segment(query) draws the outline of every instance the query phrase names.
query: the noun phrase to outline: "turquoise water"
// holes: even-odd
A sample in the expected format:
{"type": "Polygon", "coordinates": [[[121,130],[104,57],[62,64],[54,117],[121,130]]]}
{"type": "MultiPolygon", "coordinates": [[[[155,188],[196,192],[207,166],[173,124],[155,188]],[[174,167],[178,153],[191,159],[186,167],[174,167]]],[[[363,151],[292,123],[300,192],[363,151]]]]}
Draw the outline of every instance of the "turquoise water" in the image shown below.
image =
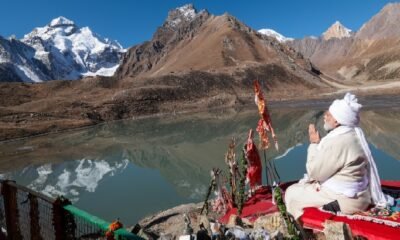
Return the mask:
{"type": "MultiPolygon", "coordinates": [[[[242,146],[250,128],[255,129],[258,118],[256,109],[246,110],[225,109],[213,112],[180,115],[168,117],[123,121],[100,125],[87,129],[60,134],[43,136],[12,142],[0,144],[0,164],[1,178],[14,179],[19,183],[51,196],[63,195],[72,200],[75,205],[91,213],[109,221],[120,218],[125,225],[132,225],[145,216],[183,203],[203,201],[210,180],[209,173],[212,167],[224,168],[224,155],[231,137],[237,137],[237,154],[242,146]]],[[[280,148],[278,152],[273,149],[267,151],[267,160],[274,160],[281,177],[282,181],[294,180],[302,177],[305,171],[305,164],[308,141],[307,127],[310,122],[316,122],[321,129],[321,109],[308,110],[297,108],[274,107],[271,112],[274,127],[278,136],[280,148]]],[[[396,108],[375,109],[371,108],[362,113],[362,126],[366,134],[377,163],[382,179],[400,179],[400,110],[396,108]]]]}

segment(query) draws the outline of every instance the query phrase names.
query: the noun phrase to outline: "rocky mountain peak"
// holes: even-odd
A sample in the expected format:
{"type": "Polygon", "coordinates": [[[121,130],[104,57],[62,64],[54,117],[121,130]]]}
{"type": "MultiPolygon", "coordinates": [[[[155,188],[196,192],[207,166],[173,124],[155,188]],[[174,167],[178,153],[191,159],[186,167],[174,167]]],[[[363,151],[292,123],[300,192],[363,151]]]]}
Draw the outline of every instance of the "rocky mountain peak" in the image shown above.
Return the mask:
{"type": "MultiPolygon", "coordinates": [[[[251,79],[261,72],[267,76],[278,68],[280,76],[291,76],[295,79],[304,79],[312,84],[323,84],[318,81],[318,77],[311,74],[312,67],[308,61],[285,45],[280,43],[275,39],[264,37],[248,26],[233,16],[227,13],[216,16],[206,13],[198,12],[190,22],[180,23],[174,28],[164,25],[158,28],[151,41],[129,49],[116,73],[117,78],[127,82],[134,81],[142,81],[137,79],[151,78],[161,82],[165,77],[184,79],[198,76],[207,77],[221,76],[226,74],[235,75],[235,80],[246,78],[239,74],[243,69],[251,75],[256,72],[251,79]]],[[[174,13],[182,16],[177,9],[174,13]]],[[[170,11],[169,20],[173,19],[170,11]]]]}
{"type": "Polygon", "coordinates": [[[348,37],[351,37],[352,30],[351,30],[347,28],[338,21],[337,21],[327,29],[322,35],[324,40],[328,40],[332,38],[336,38],[340,39],[348,37]]]}
{"type": "Polygon", "coordinates": [[[349,32],[343,25],[338,22],[334,24],[321,36],[321,40],[311,41],[308,39],[302,39],[291,44],[294,49],[310,59],[313,64],[325,74],[331,76],[337,80],[352,82],[374,80],[380,80],[384,81],[398,79],[400,75],[399,62],[400,50],[399,46],[400,32],[399,24],[400,20],[400,3],[390,3],[385,5],[382,9],[369,20],[355,33],[349,32]]]}
{"type": "Polygon", "coordinates": [[[185,5],[177,8],[170,11],[169,10],[168,16],[166,20],[164,25],[169,26],[174,28],[185,22],[190,22],[195,19],[198,13],[197,9],[195,8],[193,4],[187,4],[185,5]]]}
{"type": "Polygon", "coordinates": [[[392,2],[394,3],[389,3],[387,4],[382,8],[381,12],[393,12],[395,13],[399,11],[400,9],[400,3],[396,3],[392,2]]]}
{"type": "Polygon", "coordinates": [[[389,3],[378,13],[369,21],[363,25],[355,37],[359,39],[370,40],[374,40],[385,39],[396,38],[400,37],[400,31],[398,27],[398,23],[400,22],[400,3],[389,3]]]}

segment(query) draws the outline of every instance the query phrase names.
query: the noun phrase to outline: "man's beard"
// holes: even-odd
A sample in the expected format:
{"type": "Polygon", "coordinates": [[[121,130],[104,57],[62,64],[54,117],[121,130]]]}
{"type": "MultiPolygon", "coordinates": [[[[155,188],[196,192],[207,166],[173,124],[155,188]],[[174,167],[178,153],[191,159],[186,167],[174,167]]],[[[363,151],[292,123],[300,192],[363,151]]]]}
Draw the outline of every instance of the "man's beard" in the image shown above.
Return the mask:
{"type": "Polygon", "coordinates": [[[324,124],[324,130],[328,132],[329,132],[334,129],[334,126],[332,126],[326,122],[324,124]]]}

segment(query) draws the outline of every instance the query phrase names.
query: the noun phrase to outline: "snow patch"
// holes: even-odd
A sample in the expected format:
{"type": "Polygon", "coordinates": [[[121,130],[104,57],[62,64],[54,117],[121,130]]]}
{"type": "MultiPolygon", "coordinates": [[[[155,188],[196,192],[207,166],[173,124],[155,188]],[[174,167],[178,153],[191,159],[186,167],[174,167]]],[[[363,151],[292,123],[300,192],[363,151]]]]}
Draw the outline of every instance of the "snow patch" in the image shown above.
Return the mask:
{"type": "Polygon", "coordinates": [[[50,22],[49,26],[54,27],[56,27],[62,25],[74,25],[74,22],[62,16],[59,17],[54,19],[50,22]]]}
{"type": "Polygon", "coordinates": [[[82,75],[86,76],[94,76],[98,75],[105,76],[113,76],[116,70],[118,69],[119,65],[115,65],[114,67],[108,68],[102,68],[97,71],[93,73],[94,72],[87,72],[82,75]]]}
{"type": "Polygon", "coordinates": [[[185,5],[177,8],[172,11],[171,10],[167,19],[167,24],[173,27],[175,27],[177,26],[184,21],[189,22],[195,19],[197,15],[197,11],[196,10],[193,6],[193,4],[187,4],[185,5]]]}
{"type": "Polygon", "coordinates": [[[8,61],[6,58],[2,57],[2,55],[0,55],[0,63],[7,63],[8,61]]]}
{"type": "Polygon", "coordinates": [[[36,82],[42,82],[42,80],[32,71],[26,66],[25,65],[21,65],[17,64],[18,65],[15,65],[19,71],[17,71],[18,76],[20,76],[24,81],[29,82],[31,81],[36,82]]]}
{"type": "Polygon", "coordinates": [[[283,42],[292,41],[295,39],[286,37],[272,29],[260,29],[258,32],[264,35],[276,38],[279,42],[283,42]]]}
{"type": "Polygon", "coordinates": [[[176,26],[181,23],[181,19],[179,18],[175,19],[171,21],[170,22],[171,27],[172,26],[176,26]]]}
{"type": "Polygon", "coordinates": [[[187,21],[191,21],[192,20],[196,17],[196,11],[191,4],[188,4],[178,8],[176,9],[184,16],[187,21]]]}

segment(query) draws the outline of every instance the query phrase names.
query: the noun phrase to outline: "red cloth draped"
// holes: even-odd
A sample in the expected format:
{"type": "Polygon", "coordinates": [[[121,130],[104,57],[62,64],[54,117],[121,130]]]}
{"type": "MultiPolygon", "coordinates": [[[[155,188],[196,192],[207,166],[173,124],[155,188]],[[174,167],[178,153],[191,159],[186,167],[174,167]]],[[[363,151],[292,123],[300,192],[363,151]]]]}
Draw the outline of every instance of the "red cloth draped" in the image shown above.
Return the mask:
{"type": "MultiPolygon", "coordinates": [[[[303,215],[300,218],[305,228],[309,228],[317,230],[323,230],[323,223],[327,220],[331,220],[339,222],[343,222],[349,224],[353,235],[354,236],[360,235],[368,239],[377,240],[388,240],[399,239],[400,233],[400,227],[393,227],[386,225],[363,220],[350,219],[344,216],[337,216],[333,214],[321,211],[316,208],[306,208],[303,215]]],[[[272,202],[272,195],[269,187],[262,187],[256,191],[255,195],[248,199],[244,205],[241,217],[246,218],[253,222],[260,216],[273,213],[278,211],[277,207],[272,202]]],[[[237,214],[237,208],[232,208],[218,220],[224,224],[228,223],[229,219],[232,214],[237,214]]],[[[382,181],[382,186],[399,189],[400,187],[400,181],[382,181]]],[[[289,186],[296,182],[289,182],[279,186],[284,190],[289,186]]]]}
{"type": "Polygon", "coordinates": [[[249,183],[251,188],[258,186],[262,184],[262,165],[258,150],[252,138],[253,133],[252,129],[250,129],[248,138],[246,146],[246,155],[248,162],[247,172],[247,176],[246,176],[249,181],[249,183]]]}

